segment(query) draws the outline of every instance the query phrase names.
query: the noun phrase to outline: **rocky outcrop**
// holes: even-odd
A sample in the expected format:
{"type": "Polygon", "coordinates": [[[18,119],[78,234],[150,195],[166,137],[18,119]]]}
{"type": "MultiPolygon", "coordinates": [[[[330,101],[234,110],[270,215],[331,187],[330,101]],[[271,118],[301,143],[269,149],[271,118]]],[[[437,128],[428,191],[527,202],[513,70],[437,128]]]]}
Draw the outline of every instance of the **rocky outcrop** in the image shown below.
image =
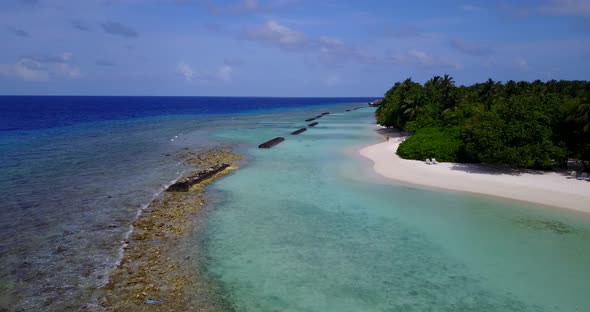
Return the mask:
{"type": "Polygon", "coordinates": [[[298,135],[308,130],[306,129],[308,128],[302,128],[300,129],[295,131],[290,134],[294,135],[298,135]]]}
{"type": "Polygon", "coordinates": [[[284,141],[285,139],[282,137],[278,137],[276,138],[275,138],[259,145],[259,148],[271,148],[280,143],[284,141]]]}
{"type": "MultiPolygon", "coordinates": [[[[205,206],[204,194],[206,186],[216,179],[229,174],[239,168],[237,162],[242,158],[228,150],[216,148],[207,149],[197,153],[189,152],[182,157],[187,165],[200,172],[207,171],[202,169],[228,164],[231,166],[196,184],[186,192],[163,192],[146,207],[132,224],[125,240],[121,241],[122,258],[108,278],[108,283],[97,292],[99,307],[84,309],[94,311],[208,311],[227,311],[227,305],[218,293],[209,278],[194,268],[194,263],[186,249],[188,240],[192,239],[191,234],[197,232],[199,214],[205,206]]],[[[64,257],[69,254],[65,250],[64,257]]]]}
{"type": "Polygon", "coordinates": [[[223,164],[216,165],[204,170],[200,171],[182,179],[178,181],[169,187],[166,191],[169,192],[188,192],[191,187],[203,181],[212,177],[218,173],[228,168],[230,165],[225,163],[221,163],[223,164]]]}
{"type": "Polygon", "coordinates": [[[310,127],[314,127],[320,123],[317,122],[315,122],[308,125],[310,127]]]}

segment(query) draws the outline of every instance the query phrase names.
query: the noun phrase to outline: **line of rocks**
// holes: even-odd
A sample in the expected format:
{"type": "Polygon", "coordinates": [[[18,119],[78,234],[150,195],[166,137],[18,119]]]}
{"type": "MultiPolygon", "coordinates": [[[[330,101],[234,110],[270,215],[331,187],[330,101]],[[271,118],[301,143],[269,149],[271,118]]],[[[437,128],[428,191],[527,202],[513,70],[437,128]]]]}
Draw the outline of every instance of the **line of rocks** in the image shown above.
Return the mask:
{"type": "MultiPolygon", "coordinates": [[[[286,140],[282,137],[277,137],[261,144],[257,147],[266,149],[271,148],[280,143],[286,140]]],[[[315,117],[306,119],[305,122],[311,122],[330,114],[330,112],[324,112],[319,115],[315,117]]],[[[302,128],[300,129],[295,131],[290,134],[292,135],[298,135],[308,130],[306,129],[308,128],[302,128]]],[[[309,123],[308,127],[314,127],[320,123],[318,122],[314,122],[310,124],[309,123]]],[[[346,110],[346,112],[348,112],[352,110],[356,110],[361,108],[363,107],[357,107],[355,108],[346,110]]]]}

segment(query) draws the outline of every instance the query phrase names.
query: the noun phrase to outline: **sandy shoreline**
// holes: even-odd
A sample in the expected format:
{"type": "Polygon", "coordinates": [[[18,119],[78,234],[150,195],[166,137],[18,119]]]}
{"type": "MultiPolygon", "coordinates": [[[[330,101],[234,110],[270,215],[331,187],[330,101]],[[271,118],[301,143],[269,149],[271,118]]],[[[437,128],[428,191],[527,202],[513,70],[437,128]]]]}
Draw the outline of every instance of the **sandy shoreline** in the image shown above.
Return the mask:
{"type": "Polygon", "coordinates": [[[563,174],[552,172],[537,172],[531,171],[514,173],[501,171],[482,165],[474,164],[440,163],[436,165],[428,165],[422,161],[406,160],[401,158],[395,153],[402,140],[400,132],[391,132],[389,141],[365,147],[360,150],[361,155],[373,161],[375,171],[385,177],[406,183],[448,190],[482,194],[569,209],[590,213],[590,182],[568,179],[563,174]]]}

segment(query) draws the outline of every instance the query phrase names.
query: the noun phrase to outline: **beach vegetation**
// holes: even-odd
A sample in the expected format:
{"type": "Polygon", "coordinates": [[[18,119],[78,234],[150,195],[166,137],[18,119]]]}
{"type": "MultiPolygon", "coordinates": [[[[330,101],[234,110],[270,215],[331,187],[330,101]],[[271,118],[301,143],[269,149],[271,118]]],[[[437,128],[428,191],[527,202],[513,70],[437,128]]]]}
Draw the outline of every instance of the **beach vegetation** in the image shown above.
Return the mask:
{"type": "Polygon", "coordinates": [[[397,152],[400,157],[408,159],[418,159],[422,160],[434,158],[440,161],[449,162],[465,162],[469,161],[465,152],[465,145],[461,138],[461,128],[455,127],[445,129],[436,127],[429,127],[427,128],[422,128],[415,133],[411,140],[409,139],[401,143],[397,152]]]}
{"type": "Polygon", "coordinates": [[[450,75],[434,77],[423,84],[416,82],[409,78],[394,85],[385,95],[382,103],[375,113],[378,123],[387,127],[393,127],[415,134],[400,145],[398,153],[402,158],[415,159],[435,158],[442,161],[465,162],[477,162],[508,165],[521,168],[532,168],[543,169],[557,166],[566,167],[569,159],[581,160],[586,170],[590,170],[590,81],[547,81],[522,82],[509,81],[504,83],[490,79],[470,86],[457,86],[450,75]]]}

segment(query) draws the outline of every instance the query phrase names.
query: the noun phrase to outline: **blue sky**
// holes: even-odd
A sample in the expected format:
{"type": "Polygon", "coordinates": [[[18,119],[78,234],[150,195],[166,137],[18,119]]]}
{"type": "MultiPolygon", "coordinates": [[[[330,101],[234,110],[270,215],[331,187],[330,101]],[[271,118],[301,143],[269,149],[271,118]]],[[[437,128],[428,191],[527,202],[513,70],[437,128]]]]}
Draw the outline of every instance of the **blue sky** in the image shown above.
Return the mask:
{"type": "Polygon", "coordinates": [[[490,0],[486,1],[426,0],[401,1],[391,0],[339,1],[333,0],[136,0],[2,0],[0,4],[0,94],[143,95],[295,96],[380,96],[395,82],[410,77],[421,83],[434,75],[451,74],[459,84],[469,84],[491,78],[497,80],[573,79],[586,80],[590,69],[590,0],[490,0]]]}

